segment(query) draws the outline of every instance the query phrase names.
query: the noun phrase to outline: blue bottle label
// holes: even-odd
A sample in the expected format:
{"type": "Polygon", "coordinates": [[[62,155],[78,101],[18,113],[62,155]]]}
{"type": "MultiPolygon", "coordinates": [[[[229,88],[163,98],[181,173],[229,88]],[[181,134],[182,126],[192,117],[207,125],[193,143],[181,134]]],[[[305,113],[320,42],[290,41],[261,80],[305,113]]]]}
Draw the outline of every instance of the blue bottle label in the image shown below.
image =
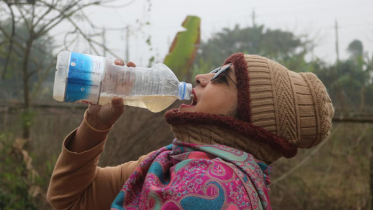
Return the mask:
{"type": "Polygon", "coordinates": [[[97,104],[99,99],[100,93],[100,86],[106,63],[104,57],[100,57],[96,56],[88,55],[72,52],[70,57],[68,73],[66,86],[65,99],[66,102],[87,103],[93,104],[97,104]]]}

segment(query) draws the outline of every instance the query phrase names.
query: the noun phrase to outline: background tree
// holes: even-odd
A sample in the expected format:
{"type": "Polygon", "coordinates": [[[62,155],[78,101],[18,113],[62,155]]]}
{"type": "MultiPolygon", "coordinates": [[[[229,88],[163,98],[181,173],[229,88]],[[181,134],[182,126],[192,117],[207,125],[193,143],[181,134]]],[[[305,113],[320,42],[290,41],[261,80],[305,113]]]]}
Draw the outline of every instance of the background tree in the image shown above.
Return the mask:
{"type": "Polygon", "coordinates": [[[280,29],[267,29],[263,26],[265,25],[241,28],[237,25],[232,29],[226,28],[215,34],[210,39],[201,42],[196,64],[195,69],[198,73],[206,72],[217,66],[221,65],[224,60],[230,55],[237,52],[241,52],[249,54],[255,54],[265,56],[281,63],[291,69],[297,71],[309,71],[312,66],[305,61],[305,56],[313,48],[313,43],[305,37],[301,37],[295,36],[292,32],[279,30],[280,29]]]}
{"type": "MultiPolygon", "coordinates": [[[[31,108],[32,102],[37,100],[45,87],[45,80],[54,78],[53,70],[55,65],[56,52],[70,47],[77,40],[84,41],[95,54],[99,54],[98,48],[102,48],[113,56],[118,57],[104,45],[95,39],[97,37],[101,39],[102,29],[94,25],[85,14],[84,9],[93,6],[104,6],[117,0],[110,0],[83,1],[77,0],[61,1],[55,0],[8,0],[0,2],[0,89],[1,99],[22,99],[22,129],[11,133],[9,128],[1,129],[0,136],[0,209],[50,209],[45,199],[46,188],[56,157],[51,155],[43,158],[43,164],[31,164],[31,160],[37,160],[33,154],[39,145],[35,147],[36,143],[30,141],[31,126],[34,119],[38,119],[38,114],[31,108]],[[64,43],[57,45],[49,33],[61,23],[69,24],[70,31],[65,34],[64,43]],[[90,26],[82,31],[78,24],[85,24],[90,26]],[[21,133],[22,138],[17,138],[21,133]]],[[[51,141],[45,141],[41,145],[48,147],[43,151],[50,150],[51,141]]],[[[16,116],[13,125],[19,125],[18,116],[16,116]]],[[[32,140],[38,140],[42,135],[34,135],[32,140]]],[[[47,127],[42,131],[56,130],[47,127]]],[[[38,122],[46,120],[44,115],[38,122]]]]}
{"type": "MultiPolygon", "coordinates": [[[[49,73],[53,68],[55,60],[55,55],[51,52],[51,48],[57,48],[62,46],[52,46],[50,36],[48,39],[48,33],[57,26],[63,22],[71,24],[71,31],[65,34],[66,36],[73,35],[82,37],[96,54],[99,54],[97,47],[104,47],[104,49],[116,57],[114,53],[109,50],[89,34],[81,29],[76,22],[77,20],[88,22],[93,29],[94,26],[84,12],[86,7],[105,5],[116,0],[111,0],[81,1],[77,0],[63,1],[52,0],[48,1],[44,0],[20,1],[8,0],[0,2],[0,9],[3,15],[0,17],[1,61],[1,78],[4,79],[18,74],[18,69],[22,79],[23,109],[25,119],[29,119],[31,102],[37,94],[42,83],[49,73]],[[37,77],[36,85],[34,82],[37,77]]],[[[22,137],[26,139],[30,138],[30,124],[29,120],[25,120],[22,137]]],[[[70,43],[65,39],[64,47],[67,47],[70,43]]]]}
{"type": "Polygon", "coordinates": [[[347,50],[353,58],[354,57],[363,56],[364,49],[363,48],[363,43],[359,40],[355,40],[351,42],[348,46],[347,50]]]}
{"type": "Polygon", "coordinates": [[[362,42],[358,40],[353,40],[348,46],[347,50],[350,54],[349,58],[332,65],[327,65],[321,62],[314,71],[326,86],[331,97],[335,104],[338,112],[355,112],[361,112],[365,111],[366,104],[368,104],[370,108],[373,104],[371,92],[372,82],[372,73],[373,71],[371,61],[368,56],[369,54],[363,52],[363,46],[362,42]]]}
{"type": "MultiPolygon", "coordinates": [[[[0,33],[0,40],[5,40],[0,47],[0,67],[2,75],[0,86],[1,87],[0,94],[2,100],[16,100],[18,101],[23,99],[23,93],[22,82],[18,82],[23,80],[22,67],[22,53],[17,46],[13,47],[9,52],[10,44],[6,38],[4,38],[3,33],[0,33]],[[7,59],[8,55],[10,59],[7,59]]],[[[53,51],[54,47],[52,43],[52,39],[47,34],[37,40],[36,39],[30,52],[30,61],[28,64],[27,68],[32,70],[29,74],[28,81],[29,79],[30,95],[31,100],[37,97],[41,91],[42,86],[42,82],[46,80],[46,77],[51,77],[55,58],[53,57],[53,51]]],[[[29,38],[28,30],[23,23],[17,23],[15,26],[15,30],[18,34],[13,38],[20,42],[29,38]]],[[[5,22],[5,31],[10,33],[11,29],[10,25],[5,22]]]]}

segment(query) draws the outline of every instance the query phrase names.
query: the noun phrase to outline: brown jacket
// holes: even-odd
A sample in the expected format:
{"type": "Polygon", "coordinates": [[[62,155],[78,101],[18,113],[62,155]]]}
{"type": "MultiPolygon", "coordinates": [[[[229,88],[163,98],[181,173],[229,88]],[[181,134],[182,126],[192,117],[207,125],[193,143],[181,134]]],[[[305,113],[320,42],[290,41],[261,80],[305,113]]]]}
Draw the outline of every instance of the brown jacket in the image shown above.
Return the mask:
{"type": "Polygon", "coordinates": [[[110,209],[111,204],[121,189],[125,182],[134,170],[148,155],[141,156],[137,161],[132,161],[113,167],[107,167],[103,168],[96,166],[98,165],[99,157],[104,148],[105,140],[98,145],[91,149],[80,153],[72,152],[65,147],[74,137],[76,130],[67,136],[63,143],[62,151],[56,163],[47,194],[47,199],[52,206],[56,209],[86,209],[95,210],[110,209]]]}

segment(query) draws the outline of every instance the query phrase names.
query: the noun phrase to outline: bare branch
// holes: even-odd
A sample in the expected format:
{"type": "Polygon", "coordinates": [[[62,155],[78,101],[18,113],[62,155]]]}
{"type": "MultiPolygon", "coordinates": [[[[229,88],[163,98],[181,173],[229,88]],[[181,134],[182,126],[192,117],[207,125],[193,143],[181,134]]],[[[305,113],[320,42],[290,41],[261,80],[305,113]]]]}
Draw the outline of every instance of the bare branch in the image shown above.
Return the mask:
{"type": "Polygon", "coordinates": [[[31,31],[33,32],[34,30],[35,25],[33,25],[33,24],[35,17],[35,6],[33,3],[32,8],[32,12],[30,24],[31,31]]]}
{"type": "MultiPolygon", "coordinates": [[[[99,29],[103,29],[100,27],[96,26],[84,12],[82,8],[81,12],[84,19],[89,23],[92,28],[99,29]]],[[[109,28],[105,27],[105,30],[110,31],[120,31],[128,28],[128,26],[124,26],[126,27],[116,28],[109,28]]]]}
{"type": "MultiPolygon", "coordinates": [[[[31,71],[27,74],[27,77],[28,79],[32,76],[39,71],[40,71],[37,67],[35,70],[31,71]]],[[[37,63],[35,60],[34,63],[37,63]]],[[[38,66],[40,66],[39,64],[38,66]]]]}
{"type": "Polygon", "coordinates": [[[13,43],[17,46],[22,49],[24,49],[24,48],[21,43],[20,43],[15,39],[8,34],[4,28],[0,26],[0,31],[2,31],[5,36],[10,42],[11,39],[13,43]]]}
{"type": "Polygon", "coordinates": [[[31,100],[36,96],[39,91],[40,87],[41,87],[43,82],[46,77],[50,72],[54,64],[55,64],[53,60],[44,70],[44,73],[40,75],[39,74],[38,82],[36,86],[33,90],[31,94],[31,100]]]}
{"type": "Polygon", "coordinates": [[[11,13],[12,21],[12,27],[11,38],[9,44],[9,48],[6,58],[4,67],[2,77],[0,78],[4,79],[6,74],[8,63],[9,63],[10,55],[12,51],[13,45],[13,41],[15,33],[15,19],[13,10],[9,4],[7,4],[8,7],[11,13]]]}
{"type": "MultiPolygon", "coordinates": [[[[13,48],[13,49],[12,53],[13,51],[17,56],[22,57],[23,56],[22,52],[17,51],[18,48],[13,48]]],[[[23,50],[22,48],[21,50],[23,50]]]]}
{"type": "Polygon", "coordinates": [[[98,42],[94,40],[89,37],[82,31],[80,29],[69,17],[68,19],[76,28],[79,32],[85,39],[95,52],[96,54],[100,54],[99,53],[96,49],[92,44],[93,43],[99,45],[99,46],[104,48],[104,50],[105,50],[114,56],[118,58],[120,57],[117,55],[105,46],[98,42]]]}
{"type": "Polygon", "coordinates": [[[68,17],[69,17],[76,12],[86,7],[94,5],[97,5],[97,2],[93,2],[85,4],[80,6],[76,9],[71,11],[67,14],[64,13],[77,5],[79,1],[74,2],[74,4],[63,10],[65,11],[63,11],[60,9],[44,1],[39,1],[45,4],[47,6],[52,8],[64,16],[59,15],[52,19],[51,22],[42,27],[36,34],[37,36],[41,36],[48,32],[51,29],[57,25],[63,20],[68,17]],[[57,20],[59,18],[60,18],[57,22],[53,23],[53,22],[57,20]]]}
{"type": "Polygon", "coordinates": [[[96,2],[98,2],[97,5],[103,6],[101,5],[114,2],[117,2],[119,0],[107,0],[105,1],[100,1],[102,2],[98,1],[96,2]]]}
{"type": "Polygon", "coordinates": [[[92,28],[96,28],[98,27],[94,25],[92,21],[91,23],[91,21],[85,13],[84,14],[83,8],[79,7],[81,8],[81,12],[84,19],[90,24],[92,28]]]}
{"type": "Polygon", "coordinates": [[[14,40],[16,40],[20,42],[21,43],[27,42],[26,41],[26,39],[25,39],[18,34],[20,33],[16,33],[14,37],[14,40]]]}
{"type": "Polygon", "coordinates": [[[36,45],[35,46],[34,44],[33,49],[35,49],[42,53],[46,55],[47,54],[48,54],[45,50],[36,45]]]}
{"type": "Polygon", "coordinates": [[[15,3],[16,7],[21,15],[26,26],[29,31],[30,31],[31,28],[28,22],[28,20],[24,14],[22,10],[21,5],[17,4],[16,5],[15,3]]]}
{"type": "MultiPolygon", "coordinates": [[[[53,18],[52,19],[49,23],[42,27],[36,34],[37,36],[41,36],[57,25],[63,20],[67,17],[71,16],[71,15],[80,10],[82,11],[85,8],[90,6],[97,5],[103,6],[103,4],[114,2],[118,1],[119,0],[115,0],[101,1],[103,2],[97,1],[81,5],[77,4],[80,2],[78,1],[74,2],[74,4],[73,4],[67,8],[63,9],[65,10],[63,11],[55,6],[57,5],[50,4],[42,0],[38,1],[40,2],[52,9],[60,12],[60,14],[64,14],[63,15],[62,19],[60,15],[59,15],[53,18]],[[75,7],[76,6],[78,6],[78,8],[69,12],[70,13],[66,14],[67,11],[75,7]],[[56,23],[52,23],[58,19],[60,19],[56,23]]],[[[92,24],[91,24],[92,26],[94,25],[92,24]]]]}
{"type": "Polygon", "coordinates": [[[95,52],[97,54],[99,54],[95,47],[91,44],[93,43],[99,45],[100,47],[104,47],[104,50],[108,51],[110,53],[114,56],[118,58],[120,57],[114,53],[109,49],[107,47],[96,41],[87,36],[76,24],[70,17],[67,17],[67,18],[70,22],[71,24],[75,26],[76,30],[82,35],[95,52]]]}
{"type": "Polygon", "coordinates": [[[100,5],[100,7],[111,8],[123,8],[128,6],[134,3],[136,0],[131,0],[129,3],[121,5],[100,5]]]}
{"type": "MultiPolygon", "coordinates": [[[[48,7],[48,10],[42,15],[40,17],[35,23],[33,26],[37,26],[41,20],[43,20],[53,9],[53,7],[48,7]]],[[[53,0],[52,5],[54,5],[54,1],[53,0]]]]}
{"type": "MultiPolygon", "coordinates": [[[[1,12],[3,17],[8,17],[6,16],[10,15],[10,11],[9,13],[5,8],[1,7],[0,8],[0,12],[1,12]]],[[[6,5],[7,5],[5,2],[3,3],[6,5]]],[[[0,22],[1,24],[1,20],[0,22]]]]}
{"type": "MultiPolygon", "coordinates": [[[[105,46],[104,46],[100,43],[92,39],[82,31],[70,17],[70,15],[66,15],[64,12],[59,9],[55,7],[53,7],[53,9],[59,12],[63,16],[61,19],[61,21],[66,18],[75,28],[75,30],[79,32],[84,38],[88,43],[92,49],[93,49],[96,54],[100,54],[99,53],[92,43],[96,44],[102,47],[105,47],[103,48],[114,56],[118,57],[115,53],[110,50],[105,46]]],[[[79,9],[83,9],[86,6],[92,5],[92,2],[91,4],[87,4],[82,6],[79,6],[79,9]]],[[[44,33],[45,33],[50,29],[46,29],[44,33]]],[[[52,26],[48,28],[52,28],[54,26],[52,26]]],[[[47,2],[46,4],[48,5],[47,2]]],[[[51,4],[50,6],[52,6],[51,4]]],[[[42,33],[41,35],[43,35],[42,33]]],[[[70,13],[71,15],[71,12],[70,13]]]]}
{"type": "MultiPolygon", "coordinates": [[[[40,64],[36,59],[32,58],[29,60],[34,64],[36,65],[34,66],[40,66],[40,64]]],[[[32,73],[34,73],[38,72],[36,71],[34,72],[32,73]]]]}
{"type": "Polygon", "coordinates": [[[63,44],[64,42],[64,46],[67,50],[68,49],[68,45],[70,45],[75,42],[76,39],[72,39],[74,40],[72,41],[68,44],[67,43],[67,38],[70,34],[74,34],[78,31],[75,30],[73,31],[67,32],[64,37],[63,44]]]}
{"type": "MultiPolygon", "coordinates": [[[[51,29],[57,25],[63,20],[67,17],[63,16],[61,19],[61,15],[57,15],[57,16],[51,19],[50,22],[41,27],[41,29],[36,33],[36,37],[39,37],[43,35],[49,31],[51,29]],[[56,21],[58,22],[55,22],[56,21]]],[[[49,7],[53,9],[58,11],[59,9],[56,8],[56,5],[52,5],[48,3],[43,1],[38,1],[49,7]]],[[[67,11],[72,8],[79,3],[78,2],[78,1],[71,6],[67,8],[65,8],[65,11],[67,11]]],[[[67,16],[69,16],[73,14],[73,13],[77,11],[78,10],[74,10],[67,14],[67,16]]]]}

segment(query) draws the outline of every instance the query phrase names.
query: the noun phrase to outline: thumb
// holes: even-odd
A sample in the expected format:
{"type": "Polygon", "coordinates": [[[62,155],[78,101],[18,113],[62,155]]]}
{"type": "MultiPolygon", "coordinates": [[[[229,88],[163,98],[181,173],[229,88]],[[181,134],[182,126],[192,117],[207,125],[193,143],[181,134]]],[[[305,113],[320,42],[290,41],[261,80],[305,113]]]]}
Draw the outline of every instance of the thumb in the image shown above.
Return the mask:
{"type": "Polygon", "coordinates": [[[124,110],[124,106],[123,99],[121,98],[116,97],[114,98],[113,98],[111,102],[112,106],[111,111],[113,115],[117,115],[118,116],[122,114],[124,110]]]}

